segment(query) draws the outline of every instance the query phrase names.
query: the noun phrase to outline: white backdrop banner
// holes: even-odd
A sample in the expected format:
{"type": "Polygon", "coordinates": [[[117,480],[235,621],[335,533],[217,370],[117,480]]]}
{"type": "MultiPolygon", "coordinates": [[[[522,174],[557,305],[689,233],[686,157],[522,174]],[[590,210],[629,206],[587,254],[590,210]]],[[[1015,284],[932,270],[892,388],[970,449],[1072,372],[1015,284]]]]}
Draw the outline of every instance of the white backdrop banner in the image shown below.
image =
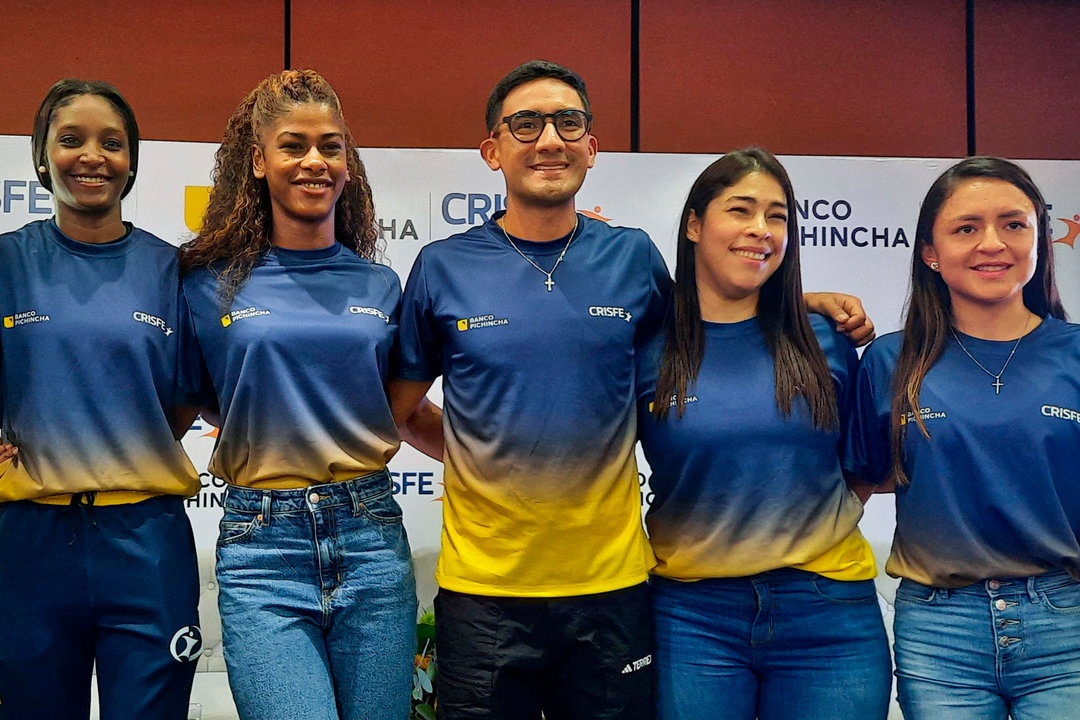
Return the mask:
{"type": "MultiPolygon", "coordinates": [[[[782,158],[797,192],[805,289],[842,291],[861,296],[880,333],[898,329],[905,300],[918,207],[931,182],[954,160],[793,156],[782,158]]],[[[385,246],[385,260],[404,281],[421,246],[482,222],[505,204],[502,176],[488,169],[476,151],[361,149],[375,195],[375,206],[385,246]]],[[[675,260],[675,234],[682,205],[693,180],[716,156],[652,154],[601,153],[577,199],[578,210],[615,224],[642,228],[650,234],[673,271],[675,260]]],[[[205,206],[215,144],[143,141],[138,182],[124,204],[125,219],[177,245],[192,236],[205,206]]],[[[1050,205],[1058,280],[1069,316],[1080,319],[1080,161],[1021,161],[1041,187],[1050,205]]],[[[441,522],[442,466],[404,445],[390,466],[421,575],[431,568],[438,549],[441,522]]],[[[0,136],[0,233],[52,215],[51,198],[34,177],[28,136],[0,136]]],[[[183,441],[203,475],[203,490],[187,502],[199,547],[213,547],[224,484],[204,471],[214,444],[211,428],[199,421],[183,441]]],[[[869,503],[862,527],[871,542],[887,543],[893,531],[892,499],[881,495],[869,503]]],[[[643,499],[648,500],[647,467],[641,458],[643,499]]],[[[430,577],[420,577],[424,589],[429,589],[430,577]]]]}

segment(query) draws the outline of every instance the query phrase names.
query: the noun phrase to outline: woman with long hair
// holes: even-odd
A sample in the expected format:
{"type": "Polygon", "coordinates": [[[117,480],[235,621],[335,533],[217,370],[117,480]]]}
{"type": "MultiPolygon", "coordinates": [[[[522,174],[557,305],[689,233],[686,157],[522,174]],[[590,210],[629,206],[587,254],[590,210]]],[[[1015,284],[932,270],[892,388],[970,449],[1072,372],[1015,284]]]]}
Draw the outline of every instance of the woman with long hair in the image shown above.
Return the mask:
{"type": "Polygon", "coordinates": [[[1080,326],[1066,322],[1054,280],[1052,243],[1047,205],[1028,173],[1012,162],[994,157],[971,157],[951,167],[933,183],[920,209],[911,272],[911,293],[903,331],[881,337],[864,353],[849,441],[852,449],[850,469],[866,480],[896,491],[896,531],[886,572],[902,579],[896,597],[895,646],[898,698],[907,720],[1034,720],[1075,717],[1080,707],[1080,482],[1080,326]]]}
{"type": "Polygon", "coordinates": [[[231,116],[216,161],[209,205],[199,235],[182,249],[185,362],[191,399],[217,413],[220,431],[209,469],[228,482],[216,556],[225,652],[231,688],[242,718],[402,720],[408,715],[417,604],[409,548],[386,463],[400,446],[385,389],[401,291],[396,273],[375,261],[377,233],[370,188],[335,92],[323,77],[311,70],[289,70],[262,80],[231,116]]]}
{"type": "Polygon", "coordinates": [[[198,575],[194,542],[182,499],[198,491],[198,477],[174,433],[175,418],[178,270],[175,247],[122,220],[121,201],[133,188],[139,160],[139,130],[131,106],[111,83],[64,79],[52,86],[37,111],[31,143],[38,180],[54,196],[55,216],[0,236],[0,542],[0,718],[89,718],[92,669],[96,666],[101,717],[185,718],[201,638],[197,617],[198,575]]]}
{"type": "Polygon", "coordinates": [[[653,501],[646,519],[657,561],[652,586],[656,640],[657,716],[662,720],[692,718],[718,712],[731,719],[884,718],[887,713],[890,663],[887,641],[872,579],[877,572],[869,546],[857,529],[863,505],[845,483],[838,454],[841,424],[846,416],[858,360],[851,344],[821,317],[809,318],[803,306],[795,200],[788,174],[775,157],[758,147],[730,152],[709,166],[692,186],[680,221],[674,294],[656,381],[642,383],[640,437],[652,472],[653,501]]]}

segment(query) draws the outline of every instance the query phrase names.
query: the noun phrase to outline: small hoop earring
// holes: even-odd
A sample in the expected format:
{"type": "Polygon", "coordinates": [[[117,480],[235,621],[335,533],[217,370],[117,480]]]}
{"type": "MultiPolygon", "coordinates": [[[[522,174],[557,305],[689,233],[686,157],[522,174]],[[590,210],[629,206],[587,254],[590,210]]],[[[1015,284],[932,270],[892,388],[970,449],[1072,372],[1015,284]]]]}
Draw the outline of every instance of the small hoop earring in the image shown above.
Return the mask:
{"type": "Polygon", "coordinates": [[[134,177],[135,175],[135,171],[133,170],[129,170],[129,174],[128,172],[129,177],[134,177]]]}
{"type": "Polygon", "coordinates": [[[938,261],[932,261],[930,264],[930,268],[935,272],[939,271],[940,265],[938,261]]]}
{"type": "Polygon", "coordinates": [[[47,169],[45,165],[39,165],[37,169],[39,173],[43,174],[47,174],[47,169]]]}

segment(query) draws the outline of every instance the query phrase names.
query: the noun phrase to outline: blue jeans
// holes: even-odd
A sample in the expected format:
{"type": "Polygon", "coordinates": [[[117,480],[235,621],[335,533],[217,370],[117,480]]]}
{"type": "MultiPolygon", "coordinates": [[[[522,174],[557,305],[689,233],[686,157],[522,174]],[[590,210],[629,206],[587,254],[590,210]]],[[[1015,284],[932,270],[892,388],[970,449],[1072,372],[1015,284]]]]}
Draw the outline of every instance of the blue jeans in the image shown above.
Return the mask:
{"type": "Polygon", "coordinates": [[[1010,714],[1014,720],[1055,720],[1080,717],[1080,583],[1061,571],[1035,577],[988,580],[953,590],[930,587],[906,579],[902,581],[896,595],[895,649],[899,703],[907,720],[1004,720],[1010,714]]]}
{"type": "Polygon", "coordinates": [[[749,577],[709,579],[687,583],[655,577],[652,583],[655,630],[658,720],[684,720],[719,716],[729,720],[836,720],[884,720],[888,710],[891,666],[887,638],[872,581],[837,581],[796,569],[780,569],[749,577]]]}
{"type": "Polygon", "coordinates": [[[390,475],[385,471],[343,482],[289,490],[260,490],[231,486],[227,489],[217,553],[217,572],[225,654],[230,684],[241,718],[253,720],[403,720],[408,717],[416,639],[416,598],[410,553],[399,506],[392,496],[390,475]]]}

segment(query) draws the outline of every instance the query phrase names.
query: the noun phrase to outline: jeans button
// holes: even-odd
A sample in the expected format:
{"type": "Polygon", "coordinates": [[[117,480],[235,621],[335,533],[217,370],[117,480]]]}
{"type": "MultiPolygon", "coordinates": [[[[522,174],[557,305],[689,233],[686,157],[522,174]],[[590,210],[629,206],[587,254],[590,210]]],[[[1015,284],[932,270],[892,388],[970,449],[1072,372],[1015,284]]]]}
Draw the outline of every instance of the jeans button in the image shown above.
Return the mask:
{"type": "Polygon", "coordinates": [[[1001,587],[1001,582],[995,579],[991,579],[988,584],[991,589],[996,590],[1001,587]]]}
{"type": "Polygon", "coordinates": [[[311,492],[308,497],[309,502],[312,504],[317,504],[321,499],[320,495],[316,492],[311,492]]]}
{"type": "Polygon", "coordinates": [[[1007,606],[1006,602],[1002,599],[995,600],[994,606],[997,610],[1001,611],[1005,610],[1007,606]]]}

